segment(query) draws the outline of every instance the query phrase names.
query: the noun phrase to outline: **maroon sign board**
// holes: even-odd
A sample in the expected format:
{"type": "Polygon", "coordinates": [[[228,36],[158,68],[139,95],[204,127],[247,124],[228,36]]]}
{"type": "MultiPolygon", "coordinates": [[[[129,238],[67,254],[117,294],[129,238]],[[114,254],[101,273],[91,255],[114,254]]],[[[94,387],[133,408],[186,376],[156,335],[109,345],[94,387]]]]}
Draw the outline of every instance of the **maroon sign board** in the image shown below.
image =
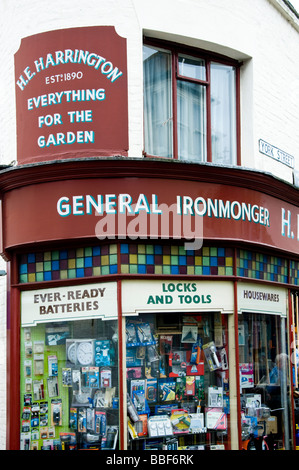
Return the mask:
{"type": "Polygon", "coordinates": [[[96,26],[59,30],[42,33],[22,39],[20,47],[15,56],[15,79],[17,122],[17,156],[19,164],[30,163],[68,158],[75,158],[93,156],[128,155],[128,116],[126,39],[119,36],[113,26],[96,26]]]}

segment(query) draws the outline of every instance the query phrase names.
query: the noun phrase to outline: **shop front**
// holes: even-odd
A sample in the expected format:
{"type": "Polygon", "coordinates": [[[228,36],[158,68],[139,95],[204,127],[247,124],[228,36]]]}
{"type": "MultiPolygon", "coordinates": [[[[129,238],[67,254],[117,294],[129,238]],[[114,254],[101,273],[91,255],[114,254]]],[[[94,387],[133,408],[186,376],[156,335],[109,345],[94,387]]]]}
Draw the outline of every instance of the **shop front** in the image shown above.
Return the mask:
{"type": "MultiPolygon", "coordinates": [[[[185,450],[246,449],[252,446],[273,449],[293,449],[295,428],[293,394],[297,376],[297,363],[293,359],[297,349],[294,340],[292,297],[298,283],[295,237],[287,238],[288,226],[294,218],[295,206],[260,186],[259,175],[246,171],[246,190],[243,170],[217,170],[223,179],[229,174],[231,184],[214,184],[214,169],[203,166],[201,176],[197,174],[197,165],[172,164],[150,160],[137,163],[129,159],[117,159],[112,172],[111,161],[91,159],[80,163],[71,161],[13,168],[2,173],[3,211],[3,245],[9,268],[8,357],[8,447],[26,449],[72,449],[185,450]],[[173,202],[171,224],[152,225],[173,202]],[[189,231],[178,236],[177,220],[185,221],[189,231]],[[185,218],[192,199],[195,211],[191,218],[185,218]],[[168,178],[161,176],[166,164],[168,171],[168,178]]],[[[278,183],[275,192],[283,191],[285,185],[278,183]]],[[[295,233],[296,225],[290,225],[290,230],[295,233]]]]}
{"type": "MultiPolygon", "coordinates": [[[[129,152],[129,138],[135,131],[133,123],[128,121],[128,102],[127,65],[127,41],[110,26],[51,31],[23,39],[15,56],[17,147],[18,166],[5,168],[0,174],[2,221],[2,253],[8,265],[7,357],[7,449],[42,450],[231,450],[252,448],[293,449],[295,445],[293,390],[298,380],[296,361],[292,360],[295,350],[294,311],[290,300],[299,283],[299,236],[298,195],[293,187],[267,174],[230,165],[241,164],[240,155],[236,156],[239,138],[235,124],[230,147],[235,149],[233,159],[226,160],[223,144],[219,145],[216,161],[211,159],[211,142],[204,137],[205,117],[191,127],[198,136],[193,149],[206,148],[197,163],[188,160],[196,157],[187,146],[187,134],[181,129],[180,149],[171,160],[168,150],[173,142],[167,130],[175,119],[166,113],[163,119],[163,137],[158,123],[146,156],[141,153],[134,159],[129,152]],[[155,148],[167,143],[165,153],[155,148]]],[[[204,98],[209,96],[210,55],[205,62],[191,60],[186,53],[179,55],[187,67],[178,78],[178,90],[189,89],[187,102],[191,103],[194,92],[208,115],[216,111],[204,98]],[[207,76],[199,79],[188,76],[188,64],[201,70],[204,62],[207,76]]],[[[161,79],[165,72],[154,79],[155,99],[147,92],[147,111],[164,95],[161,79]]],[[[212,84],[220,101],[222,93],[213,80],[227,71],[227,64],[211,65],[212,84]]],[[[239,81],[239,64],[229,65],[231,84],[239,81]]],[[[148,72],[162,56],[169,62],[170,50],[147,61],[148,72]]],[[[231,104],[239,96],[236,89],[231,96],[231,104]]],[[[230,119],[234,123],[237,110],[235,106],[230,119]]],[[[149,79],[147,89],[153,89],[149,79]]]]}
{"type": "MultiPolygon", "coordinates": [[[[250,283],[218,280],[172,279],[165,275],[165,279],[146,280],[126,279],[111,282],[75,283],[43,289],[21,290],[20,361],[20,449],[61,449],[65,450],[94,448],[105,450],[122,448],[132,450],[219,450],[265,446],[271,450],[289,448],[292,438],[291,367],[288,352],[287,288],[250,283]]],[[[56,258],[61,259],[62,251],[57,251],[56,258]]],[[[39,257],[36,253],[36,269],[39,257]]]]}

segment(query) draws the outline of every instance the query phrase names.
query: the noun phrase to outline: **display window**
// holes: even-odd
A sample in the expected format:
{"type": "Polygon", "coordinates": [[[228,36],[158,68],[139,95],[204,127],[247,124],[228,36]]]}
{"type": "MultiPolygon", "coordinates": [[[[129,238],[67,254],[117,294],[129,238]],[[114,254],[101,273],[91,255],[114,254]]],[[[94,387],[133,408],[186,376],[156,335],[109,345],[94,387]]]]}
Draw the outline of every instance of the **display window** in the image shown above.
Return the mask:
{"type": "Polygon", "coordinates": [[[227,316],[219,313],[156,313],[126,317],[126,365],[128,432],[128,448],[133,450],[138,449],[180,450],[189,449],[230,449],[229,415],[230,411],[228,369],[228,349],[227,316]]]}
{"type": "Polygon", "coordinates": [[[202,162],[208,161],[218,164],[237,164],[237,127],[238,63],[229,59],[218,58],[192,48],[180,47],[174,44],[166,43],[147,38],[143,50],[144,94],[144,137],[146,154],[182,160],[202,162]]]}
{"type": "Polygon", "coordinates": [[[88,319],[82,321],[48,322],[21,328],[21,350],[20,385],[21,395],[20,426],[21,430],[20,447],[25,450],[70,450],[94,448],[99,449],[118,449],[119,431],[118,350],[118,333],[117,320],[88,319]]]}
{"type": "Polygon", "coordinates": [[[291,362],[287,353],[287,323],[286,318],[277,315],[245,313],[239,315],[239,360],[241,395],[241,410],[242,448],[252,450],[264,450],[289,449],[291,432],[290,414],[291,372],[291,362]]]}

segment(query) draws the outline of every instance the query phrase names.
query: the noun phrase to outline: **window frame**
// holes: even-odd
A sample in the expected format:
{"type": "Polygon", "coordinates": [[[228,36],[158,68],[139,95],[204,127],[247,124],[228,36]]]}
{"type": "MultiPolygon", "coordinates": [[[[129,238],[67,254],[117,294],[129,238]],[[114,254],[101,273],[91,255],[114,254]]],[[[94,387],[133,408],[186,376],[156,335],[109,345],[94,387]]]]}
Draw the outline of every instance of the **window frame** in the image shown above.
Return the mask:
{"type": "Polygon", "coordinates": [[[176,160],[181,161],[178,156],[177,96],[177,81],[184,81],[198,84],[206,87],[206,123],[207,127],[206,146],[207,158],[205,163],[213,163],[212,158],[212,142],[211,119],[211,63],[219,63],[223,65],[235,67],[236,75],[236,81],[235,85],[236,89],[236,94],[235,98],[236,106],[236,166],[241,166],[241,152],[240,99],[240,69],[242,62],[217,54],[208,52],[204,50],[195,48],[180,44],[151,38],[145,36],[143,39],[143,46],[150,46],[166,50],[171,53],[171,65],[172,107],[173,133],[172,137],[173,151],[173,157],[171,158],[148,154],[143,147],[143,156],[150,158],[160,158],[170,160],[176,160]],[[179,70],[179,55],[185,55],[199,59],[203,59],[205,62],[206,80],[202,80],[180,75],[179,70]]]}

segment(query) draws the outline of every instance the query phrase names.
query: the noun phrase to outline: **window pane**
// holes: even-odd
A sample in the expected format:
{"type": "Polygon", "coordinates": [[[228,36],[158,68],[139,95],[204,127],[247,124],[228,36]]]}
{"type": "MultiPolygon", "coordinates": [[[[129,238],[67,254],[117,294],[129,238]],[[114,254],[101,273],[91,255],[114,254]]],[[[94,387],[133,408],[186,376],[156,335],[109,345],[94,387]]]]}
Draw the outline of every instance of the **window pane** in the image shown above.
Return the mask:
{"type": "Polygon", "coordinates": [[[126,341],[127,403],[129,440],[129,450],[139,451],[144,450],[211,450],[215,444],[216,448],[230,449],[230,424],[229,366],[226,316],[211,312],[193,315],[175,314],[143,314],[126,319],[126,341]]]}
{"type": "Polygon", "coordinates": [[[173,127],[172,120],[172,103],[171,80],[171,54],[167,52],[144,46],[143,51],[144,90],[144,124],[145,146],[145,152],[151,155],[155,155],[163,157],[173,157],[172,144],[173,127]]]}
{"type": "Polygon", "coordinates": [[[225,66],[220,64],[212,63],[211,66],[211,118],[212,140],[212,159],[213,163],[222,164],[236,164],[236,95],[235,72],[235,68],[230,66],[225,66]]]}
{"type": "Polygon", "coordinates": [[[21,400],[21,450],[74,450],[94,448],[99,449],[115,449],[119,447],[118,374],[117,324],[115,320],[90,319],[90,320],[64,322],[40,323],[35,326],[21,329],[21,374],[20,378],[21,400]]]}
{"type": "Polygon", "coordinates": [[[199,80],[206,80],[205,62],[203,59],[199,59],[195,58],[189,56],[179,55],[178,62],[179,60],[179,75],[199,80]]]}
{"type": "Polygon", "coordinates": [[[177,94],[177,115],[178,137],[178,158],[182,160],[187,160],[206,161],[206,88],[196,83],[182,81],[178,81],[177,94]]]}
{"type": "Polygon", "coordinates": [[[241,391],[241,416],[243,448],[258,447],[261,443],[263,434],[271,434],[271,439],[265,441],[270,450],[283,448],[283,443],[288,446],[289,427],[290,423],[288,418],[290,382],[289,365],[289,359],[286,353],[286,319],[275,315],[250,314],[244,313],[239,316],[239,352],[241,391]]]}

